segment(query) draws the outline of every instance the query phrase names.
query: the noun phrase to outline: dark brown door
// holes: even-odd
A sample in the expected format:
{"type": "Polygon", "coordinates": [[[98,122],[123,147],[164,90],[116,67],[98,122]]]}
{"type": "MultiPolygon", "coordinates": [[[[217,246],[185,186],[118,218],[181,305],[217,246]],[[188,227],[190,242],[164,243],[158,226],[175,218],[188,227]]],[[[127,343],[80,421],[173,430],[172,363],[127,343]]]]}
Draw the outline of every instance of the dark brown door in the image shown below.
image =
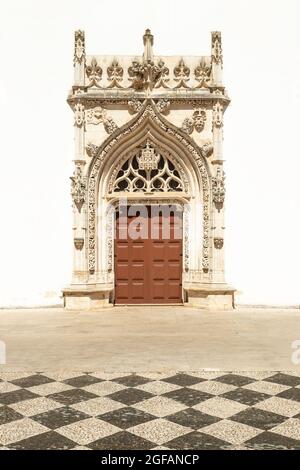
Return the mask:
{"type": "Polygon", "coordinates": [[[152,213],[151,207],[147,207],[147,212],[141,220],[140,214],[120,218],[118,212],[116,219],[115,260],[115,303],[122,304],[129,304],[182,303],[182,215],[180,210],[165,214],[152,213]],[[137,223],[142,220],[142,224],[137,223]]]}

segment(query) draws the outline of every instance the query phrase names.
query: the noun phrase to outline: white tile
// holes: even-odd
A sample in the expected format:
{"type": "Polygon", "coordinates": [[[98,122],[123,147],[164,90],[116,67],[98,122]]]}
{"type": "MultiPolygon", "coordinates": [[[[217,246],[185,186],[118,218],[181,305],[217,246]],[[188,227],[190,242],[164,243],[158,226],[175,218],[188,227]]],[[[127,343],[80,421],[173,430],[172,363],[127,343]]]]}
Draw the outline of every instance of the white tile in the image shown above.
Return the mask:
{"type": "Polygon", "coordinates": [[[107,397],[98,397],[71,405],[71,407],[79,411],[87,414],[93,416],[97,416],[109,412],[119,409],[126,406],[107,397]]]}
{"type": "Polygon", "coordinates": [[[26,400],[16,403],[8,405],[17,412],[25,416],[31,416],[46,412],[55,409],[62,407],[63,405],[53,400],[49,399],[45,397],[41,397],[33,399],[26,400]]]}
{"type": "Polygon", "coordinates": [[[200,403],[192,407],[193,408],[204,413],[214,416],[222,418],[227,418],[247,408],[247,406],[243,404],[221,397],[216,396],[200,403]]]}
{"type": "Polygon", "coordinates": [[[263,410],[272,412],[283,416],[292,417],[299,413],[300,413],[300,402],[298,402],[279,397],[273,396],[255,405],[255,407],[263,410]]]}
{"type": "Polygon", "coordinates": [[[225,419],[223,420],[208,426],[199,429],[200,432],[208,434],[225,441],[229,442],[233,444],[241,444],[250,439],[256,436],[263,431],[244,424],[231,421],[225,419]]]}
{"type": "Polygon", "coordinates": [[[5,445],[25,439],[44,432],[48,431],[50,430],[46,427],[28,418],[23,418],[25,419],[18,420],[17,425],[15,421],[5,424],[0,426],[0,444],[5,445]]]}
{"type": "Polygon", "coordinates": [[[120,428],[95,418],[89,418],[84,420],[62,427],[55,431],[59,433],[72,440],[80,445],[85,445],[90,443],[101,438],[108,436],[120,431],[120,428]]]}
{"type": "Polygon", "coordinates": [[[177,412],[182,410],[186,408],[186,406],[174,400],[164,397],[160,396],[156,396],[138,403],[134,407],[138,409],[151,414],[158,417],[163,417],[177,412]]]}
{"type": "Polygon", "coordinates": [[[128,429],[126,430],[130,432],[159,445],[163,444],[175,438],[185,434],[191,432],[191,429],[168,421],[163,419],[156,419],[149,422],[143,423],[134,427],[128,429]]]}
{"type": "Polygon", "coordinates": [[[295,439],[300,441],[300,419],[295,418],[291,418],[273,428],[272,429],[271,431],[278,434],[285,436],[289,438],[295,439]]]}

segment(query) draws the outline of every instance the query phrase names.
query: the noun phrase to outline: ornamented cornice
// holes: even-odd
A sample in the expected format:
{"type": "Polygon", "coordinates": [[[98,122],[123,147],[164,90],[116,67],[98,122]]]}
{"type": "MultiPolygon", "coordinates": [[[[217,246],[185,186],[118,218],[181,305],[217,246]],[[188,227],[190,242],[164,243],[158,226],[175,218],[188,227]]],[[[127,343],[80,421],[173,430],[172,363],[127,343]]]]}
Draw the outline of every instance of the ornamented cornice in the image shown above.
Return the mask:
{"type": "Polygon", "coordinates": [[[85,36],[84,31],[78,30],[76,31],[75,32],[75,39],[74,58],[74,65],[77,63],[81,64],[81,63],[85,61],[85,36]]]}

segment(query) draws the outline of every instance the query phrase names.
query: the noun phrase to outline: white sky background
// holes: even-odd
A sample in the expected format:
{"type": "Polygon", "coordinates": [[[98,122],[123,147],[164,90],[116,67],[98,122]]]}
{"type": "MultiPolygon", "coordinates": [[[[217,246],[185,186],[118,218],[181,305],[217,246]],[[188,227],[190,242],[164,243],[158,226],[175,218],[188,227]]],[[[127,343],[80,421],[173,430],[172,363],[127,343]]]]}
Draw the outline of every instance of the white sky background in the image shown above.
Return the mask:
{"type": "Polygon", "coordinates": [[[300,2],[296,0],[217,0],[213,2],[196,0],[183,1],[141,0],[79,0],[72,1],[0,0],[1,74],[0,100],[1,158],[0,305],[53,302],[52,292],[58,292],[70,282],[72,259],[70,177],[73,169],[73,115],[65,100],[73,79],[73,38],[75,29],[85,29],[87,54],[143,54],[142,38],[145,28],[149,27],[154,35],[154,51],[156,55],[210,55],[210,30],[221,30],[223,39],[224,81],[232,101],[225,115],[224,141],[227,181],[226,216],[226,260],[227,280],[241,292],[238,300],[243,303],[300,304],[299,274],[300,258],[299,186],[300,32],[300,2]]]}

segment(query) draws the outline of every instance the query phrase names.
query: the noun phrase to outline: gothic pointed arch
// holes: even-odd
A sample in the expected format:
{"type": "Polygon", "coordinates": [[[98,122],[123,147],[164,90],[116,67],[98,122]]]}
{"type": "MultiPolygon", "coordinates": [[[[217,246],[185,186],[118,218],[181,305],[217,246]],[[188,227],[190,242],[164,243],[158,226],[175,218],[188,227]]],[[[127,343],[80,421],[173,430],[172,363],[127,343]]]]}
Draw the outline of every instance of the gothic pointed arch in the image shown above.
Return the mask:
{"type": "MultiPolygon", "coordinates": [[[[209,167],[200,149],[191,138],[161,116],[153,101],[145,101],[136,117],[120,128],[114,131],[98,149],[91,161],[87,177],[88,205],[88,268],[90,273],[96,272],[97,212],[98,196],[107,194],[111,189],[112,182],[117,175],[116,173],[122,164],[122,159],[128,160],[139,148],[147,146],[147,140],[152,149],[160,155],[164,155],[164,163],[167,167],[169,160],[173,165],[168,168],[169,172],[165,169],[168,176],[172,176],[171,172],[176,170],[175,176],[182,187],[190,197],[200,193],[202,205],[202,232],[203,236],[202,245],[202,267],[205,272],[209,269],[209,261],[210,239],[209,234],[211,203],[209,178],[210,174],[209,167]]],[[[143,184],[149,183],[151,186],[151,181],[146,179],[143,184]]]]}

